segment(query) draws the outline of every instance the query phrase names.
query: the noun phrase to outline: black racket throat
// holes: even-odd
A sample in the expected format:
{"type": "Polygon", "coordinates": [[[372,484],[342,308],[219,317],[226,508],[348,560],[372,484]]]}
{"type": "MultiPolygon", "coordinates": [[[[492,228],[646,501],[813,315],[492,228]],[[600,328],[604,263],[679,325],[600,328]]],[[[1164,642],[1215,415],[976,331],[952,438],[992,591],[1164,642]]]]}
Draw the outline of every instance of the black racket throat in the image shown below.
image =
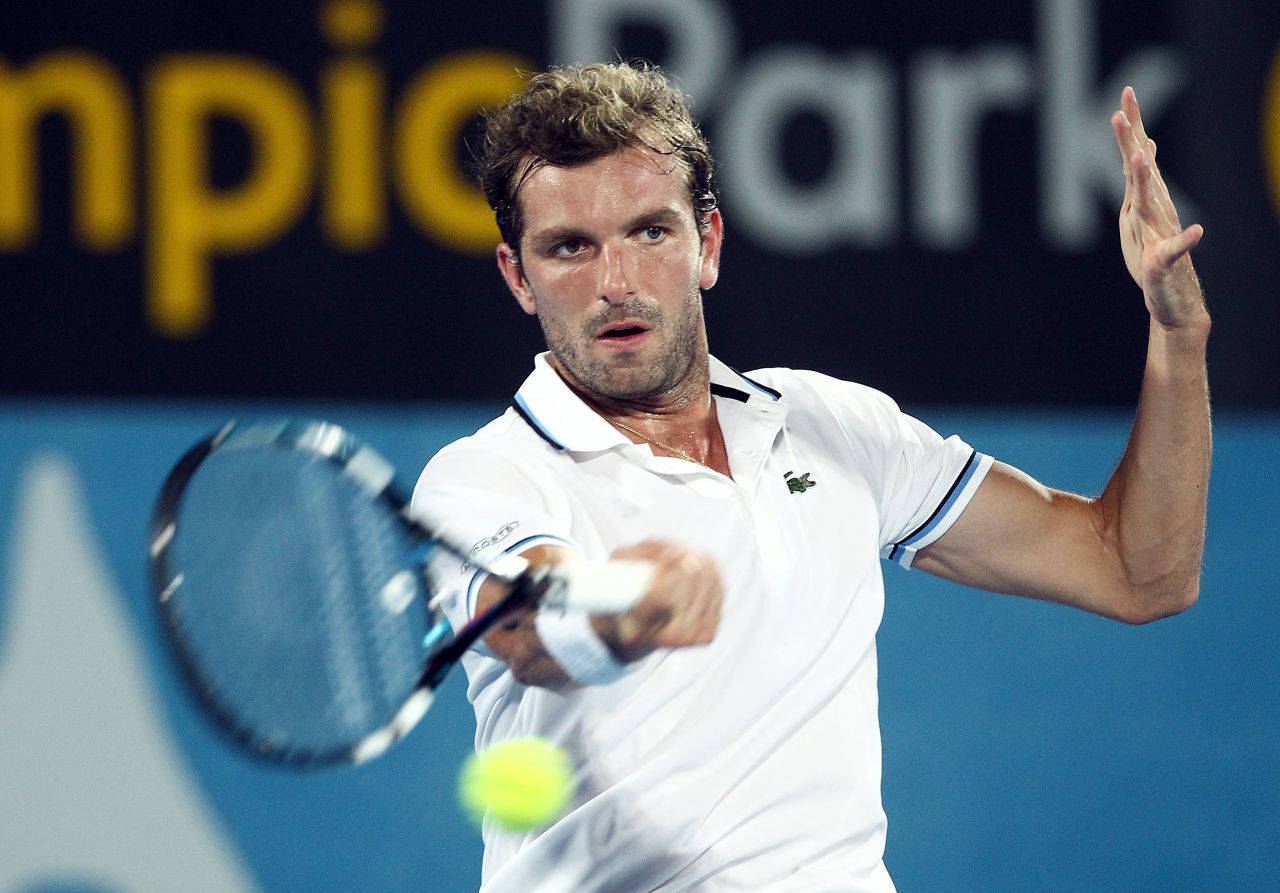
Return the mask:
{"type": "Polygon", "coordinates": [[[453,639],[443,644],[429,656],[419,681],[419,687],[435,690],[444,679],[448,672],[474,644],[496,625],[523,610],[535,608],[552,583],[546,568],[531,568],[511,582],[509,592],[457,632],[453,639]]]}

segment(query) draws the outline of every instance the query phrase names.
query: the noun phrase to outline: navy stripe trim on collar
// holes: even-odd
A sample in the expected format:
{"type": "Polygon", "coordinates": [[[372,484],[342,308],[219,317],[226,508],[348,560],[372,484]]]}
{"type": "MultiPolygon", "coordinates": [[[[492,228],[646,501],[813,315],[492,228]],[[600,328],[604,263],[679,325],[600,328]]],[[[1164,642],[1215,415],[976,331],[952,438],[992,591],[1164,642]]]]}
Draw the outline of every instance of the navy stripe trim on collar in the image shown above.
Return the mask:
{"type": "Polygon", "coordinates": [[[514,398],[511,405],[526,423],[541,437],[556,449],[567,450],[566,446],[554,439],[528,409],[518,393],[514,398]]]}
{"type": "Polygon", "coordinates": [[[779,391],[755,381],[731,366],[729,368],[742,379],[760,391],[768,395],[774,400],[780,400],[782,395],[779,391]]]}
{"type": "Polygon", "coordinates": [[[712,395],[724,397],[746,403],[750,397],[746,392],[727,386],[712,382],[710,385],[710,391],[712,395]]]}

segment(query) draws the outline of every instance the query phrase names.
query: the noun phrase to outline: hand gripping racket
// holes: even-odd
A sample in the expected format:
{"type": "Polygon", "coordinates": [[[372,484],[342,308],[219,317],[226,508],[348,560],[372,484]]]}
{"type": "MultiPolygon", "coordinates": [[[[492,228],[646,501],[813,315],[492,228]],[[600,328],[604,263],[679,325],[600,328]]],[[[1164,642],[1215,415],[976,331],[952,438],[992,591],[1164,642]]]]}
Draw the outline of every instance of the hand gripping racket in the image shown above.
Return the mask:
{"type": "Polygon", "coordinates": [[[408,516],[406,495],[388,461],[338,426],[309,420],[240,427],[234,422],[191,448],[169,473],[156,504],[151,525],[150,564],[153,589],[167,637],[195,694],[222,728],[259,757],[297,765],[360,763],[378,756],[415,726],[431,705],[434,690],[465,651],[499,621],[517,611],[541,604],[595,612],[623,612],[647,590],[653,569],[647,562],[616,561],[578,570],[531,566],[517,555],[486,561],[442,530],[408,516]],[[459,557],[510,586],[505,597],[455,632],[441,611],[427,562],[440,550],[459,557]]]}

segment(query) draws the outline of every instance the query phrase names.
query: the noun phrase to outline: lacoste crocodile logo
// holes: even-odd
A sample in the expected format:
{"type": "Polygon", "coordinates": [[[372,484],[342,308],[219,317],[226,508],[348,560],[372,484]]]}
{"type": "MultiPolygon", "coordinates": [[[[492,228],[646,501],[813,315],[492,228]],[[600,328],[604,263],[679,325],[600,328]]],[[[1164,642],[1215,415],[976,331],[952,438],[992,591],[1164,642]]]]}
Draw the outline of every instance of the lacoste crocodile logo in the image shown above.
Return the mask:
{"type": "Polygon", "coordinates": [[[811,473],[807,472],[799,477],[792,477],[793,473],[791,470],[783,474],[790,492],[795,493],[804,493],[810,488],[817,486],[818,482],[808,479],[811,473]]]}

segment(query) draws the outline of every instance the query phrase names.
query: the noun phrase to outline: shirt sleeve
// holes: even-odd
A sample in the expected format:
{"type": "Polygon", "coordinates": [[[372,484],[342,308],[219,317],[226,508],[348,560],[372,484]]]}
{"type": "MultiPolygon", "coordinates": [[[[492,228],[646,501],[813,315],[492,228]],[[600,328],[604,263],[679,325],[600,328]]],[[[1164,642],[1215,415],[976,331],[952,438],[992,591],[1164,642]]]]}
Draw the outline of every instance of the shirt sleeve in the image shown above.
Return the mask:
{"type": "Polygon", "coordinates": [[[917,419],[899,411],[886,459],[886,478],[882,501],[881,556],[909,569],[917,552],[942,536],[960,516],[977,490],[992,464],[992,458],[975,450],[955,435],[945,438],[917,419]]]}
{"type": "Polygon", "coordinates": [[[880,556],[909,569],[917,552],[942,536],[961,515],[992,465],[992,457],[979,453],[958,436],[943,437],[928,425],[901,411],[893,399],[871,388],[813,373],[807,374],[837,417],[852,451],[851,460],[863,466],[878,503],[880,556]]]}
{"type": "MultiPolygon", "coordinates": [[[[478,591],[487,574],[475,564],[506,554],[518,554],[539,545],[554,544],[582,553],[569,534],[570,513],[559,493],[543,488],[528,463],[461,441],[446,448],[429,462],[415,488],[409,512],[429,528],[445,534],[467,551],[463,558],[438,550],[427,568],[440,599],[439,605],[454,628],[458,629],[475,615],[478,591]]],[[[616,660],[594,632],[585,613],[540,609],[534,621],[543,646],[569,677],[582,684],[604,684],[619,678],[628,667],[616,660]]],[[[471,647],[479,654],[496,659],[481,640],[471,647]]]]}
{"type": "Polygon", "coordinates": [[[434,586],[441,597],[440,606],[456,630],[475,614],[477,592],[486,575],[475,564],[475,559],[492,559],[504,554],[518,554],[538,545],[555,544],[579,550],[569,535],[567,513],[560,508],[556,495],[539,486],[534,474],[510,457],[463,440],[445,448],[428,463],[416,484],[410,504],[410,514],[431,529],[442,533],[468,553],[463,559],[438,550],[427,567],[434,586]]]}

